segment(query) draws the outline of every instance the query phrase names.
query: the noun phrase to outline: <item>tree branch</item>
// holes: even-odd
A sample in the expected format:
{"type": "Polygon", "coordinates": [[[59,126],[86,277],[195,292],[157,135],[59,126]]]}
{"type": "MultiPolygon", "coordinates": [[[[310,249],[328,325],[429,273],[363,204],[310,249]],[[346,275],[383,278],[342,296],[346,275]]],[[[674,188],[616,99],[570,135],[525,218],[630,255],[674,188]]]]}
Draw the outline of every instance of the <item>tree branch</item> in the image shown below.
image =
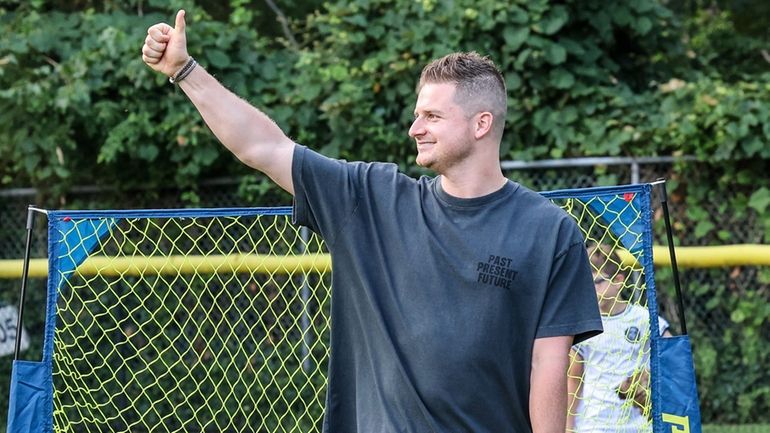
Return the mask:
{"type": "Polygon", "coordinates": [[[265,2],[276,15],[278,20],[282,27],[284,34],[289,41],[293,48],[298,49],[299,45],[296,40],[290,29],[288,24],[288,20],[285,15],[281,10],[274,2],[273,0],[264,0],[265,2]]]}

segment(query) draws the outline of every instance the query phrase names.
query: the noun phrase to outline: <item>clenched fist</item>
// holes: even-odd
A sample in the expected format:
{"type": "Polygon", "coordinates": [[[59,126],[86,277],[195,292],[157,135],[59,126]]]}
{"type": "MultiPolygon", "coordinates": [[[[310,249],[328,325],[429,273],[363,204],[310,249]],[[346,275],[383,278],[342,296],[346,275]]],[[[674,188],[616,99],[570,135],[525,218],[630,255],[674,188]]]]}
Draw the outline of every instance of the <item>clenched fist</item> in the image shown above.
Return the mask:
{"type": "Polygon", "coordinates": [[[174,28],[165,23],[159,23],[149,27],[147,36],[144,44],[142,48],[142,58],[145,63],[153,69],[170,77],[172,76],[184,66],[189,57],[187,50],[185,28],[185,10],[179,10],[176,16],[174,28]]]}

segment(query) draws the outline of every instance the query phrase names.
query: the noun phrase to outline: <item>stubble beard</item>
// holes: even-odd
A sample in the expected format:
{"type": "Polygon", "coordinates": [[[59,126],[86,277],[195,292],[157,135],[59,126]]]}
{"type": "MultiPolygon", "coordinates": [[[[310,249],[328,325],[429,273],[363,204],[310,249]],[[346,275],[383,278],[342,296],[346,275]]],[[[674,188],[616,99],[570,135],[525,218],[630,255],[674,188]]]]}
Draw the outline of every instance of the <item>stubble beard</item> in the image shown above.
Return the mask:
{"type": "Polygon", "coordinates": [[[418,166],[432,170],[434,169],[435,163],[435,158],[429,158],[424,156],[423,155],[421,159],[421,155],[419,151],[416,157],[416,161],[415,161],[418,166]]]}
{"type": "Polygon", "coordinates": [[[416,160],[417,165],[426,168],[439,174],[445,174],[454,167],[459,165],[467,159],[472,154],[473,144],[466,142],[451,148],[449,152],[437,152],[436,144],[434,144],[430,155],[423,155],[422,159],[419,150],[416,160]]]}

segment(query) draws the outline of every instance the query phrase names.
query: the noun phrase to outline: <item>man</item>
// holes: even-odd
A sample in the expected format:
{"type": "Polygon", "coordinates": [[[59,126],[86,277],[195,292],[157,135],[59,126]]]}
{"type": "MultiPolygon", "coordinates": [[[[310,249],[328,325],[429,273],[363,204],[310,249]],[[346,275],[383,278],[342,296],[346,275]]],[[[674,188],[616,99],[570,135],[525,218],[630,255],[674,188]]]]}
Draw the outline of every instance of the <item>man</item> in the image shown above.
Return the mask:
{"type": "Polygon", "coordinates": [[[321,233],[333,258],[332,337],[324,431],[336,433],[450,433],[563,432],[566,413],[566,376],[569,346],[602,330],[582,238],[572,218],[539,195],[505,179],[500,169],[499,153],[507,102],[503,79],[492,62],[474,53],[454,54],[434,62],[423,71],[410,135],[417,142],[417,163],[438,172],[439,177],[415,180],[399,173],[393,164],[335,161],[294,143],[265,115],[230,92],[187,56],[184,11],[178,12],[174,28],[164,23],[151,26],[143,48],[143,60],[152,68],[172,78],[189,97],[220,141],[247,165],[263,172],[294,196],[294,221],[321,233]]]}
{"type": "MultiPolygon", "coordinates": [[[[571,355],[572,360],[568,374],[569,408],[567,431],[582,433],[638,433],[651,432],[649,386],[650,314],[643,306],[629,302],[630,293],[625,293],[636,286],[627,282],[628,273],[614,249],[607,245],[591,243],[586,247],[594,274],[594,282],[605,332],[596,338],[574,345],[571,355]]],[[[659,316],[657,330],[662,337],[671,336],[668,322],[659,316]]]]}

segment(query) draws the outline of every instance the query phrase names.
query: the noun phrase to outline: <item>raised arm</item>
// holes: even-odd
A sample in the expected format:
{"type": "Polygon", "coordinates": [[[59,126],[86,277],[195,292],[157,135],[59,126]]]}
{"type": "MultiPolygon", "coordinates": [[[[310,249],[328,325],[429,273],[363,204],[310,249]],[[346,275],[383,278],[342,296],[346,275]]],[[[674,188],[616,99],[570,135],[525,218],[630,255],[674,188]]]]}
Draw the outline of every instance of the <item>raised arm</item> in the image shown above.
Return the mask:
{"type": "MultiPolygon", "coordinates": [[[[199,64],[178,84],[195,106],[208,126],[223,145],[245,164],[266,174],[282,188],[293,194],[291,167],[295,144],[268,116],[225,88],[201,66],[199,64]]],[[[174,28],[163,22],[150,27],[142,51],[143,61],[153,69],[171,78],[186,65],[190,57],[187,51],[184,13],[181,9],[177,14],[174,28]]]]}
{"type": "Polygon", "coordinates": [[[533,433],[561,433],[565,431],[567,407],[567,370],[569,362],[569,352],[574,336],[560,336],[535,339],[533,348],[529,403],[530,407],[530,415],[533,433]]]}

